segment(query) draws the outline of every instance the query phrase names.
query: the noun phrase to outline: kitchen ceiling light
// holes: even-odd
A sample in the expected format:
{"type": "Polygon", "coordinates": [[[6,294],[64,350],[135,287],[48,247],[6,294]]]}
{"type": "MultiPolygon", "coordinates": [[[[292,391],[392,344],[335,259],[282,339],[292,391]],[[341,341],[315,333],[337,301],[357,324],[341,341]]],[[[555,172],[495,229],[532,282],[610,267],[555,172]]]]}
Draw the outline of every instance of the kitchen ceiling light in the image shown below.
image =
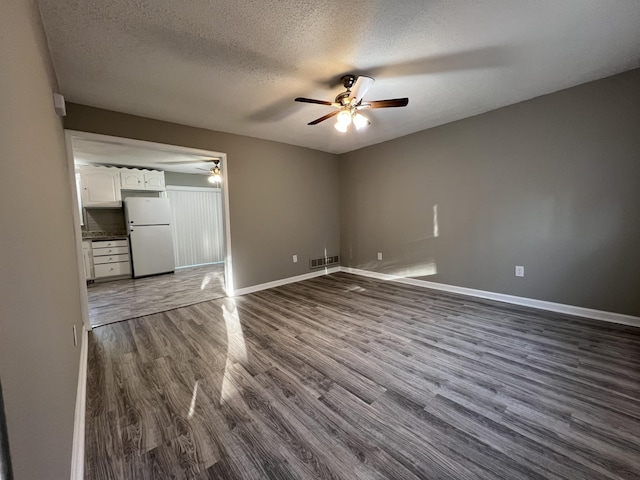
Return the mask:
{"type": "Polygon", "coordinates": [[[214,162],[215,166],[214,167],[210,169],[210,174],[208,178],[209,183],[216,184],[220,184],[222,179],[221,175],[221,171],[219,165],[220,160],[215,160],[214,162]]]}

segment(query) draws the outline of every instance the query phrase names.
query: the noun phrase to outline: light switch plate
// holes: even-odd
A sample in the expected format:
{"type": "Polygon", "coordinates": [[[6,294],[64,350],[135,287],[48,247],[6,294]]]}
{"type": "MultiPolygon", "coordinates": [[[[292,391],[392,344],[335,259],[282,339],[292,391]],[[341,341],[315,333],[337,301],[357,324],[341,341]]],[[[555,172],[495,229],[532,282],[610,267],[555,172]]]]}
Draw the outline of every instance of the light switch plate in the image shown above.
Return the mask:
{"type": "Polygon", "coordinates": [[[524,266],[515,266],[515,276],[520,277],[524,277],[524,266]]]}

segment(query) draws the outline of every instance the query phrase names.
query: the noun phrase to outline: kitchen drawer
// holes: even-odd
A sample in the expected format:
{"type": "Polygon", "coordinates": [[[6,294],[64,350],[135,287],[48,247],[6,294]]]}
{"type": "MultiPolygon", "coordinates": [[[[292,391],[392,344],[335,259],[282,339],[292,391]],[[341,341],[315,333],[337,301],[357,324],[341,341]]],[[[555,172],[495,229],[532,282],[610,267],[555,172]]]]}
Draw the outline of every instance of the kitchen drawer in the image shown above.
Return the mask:
{"type": "Polygon", "coordinates": [[[129,254],[121,254],[119,255],[110,255],[100,256],[94,257],[94,265],[101,264],[111,263],[124,262],[129,262],[129,254]]]}
{"type": "Polygon", "coordinates": [[[96,248],[96,244],[94,241],[93,248],[93,258],[100,256],[112,255],[127,254],[129,253],[129,249],[127,245],[123,246],[119,246],[107,248],[96,248]]]}
{"type": "Polygon", "coordinates": [[[111,276],[122,275],[126,275],[131,274],[131,267],[129,261],[125,262],[111,263],[102,264],[98,264],[94,265],[94,272],[95,278],[106,277],[111,276]]]}
{"type": "Polygon", "coordinates": [[[114,240],[96,241],[92,241],[92,245],[94,249],[98,248],[121,247],[128,247],[128,239],[122,239],[120,240],[114,240]]]}

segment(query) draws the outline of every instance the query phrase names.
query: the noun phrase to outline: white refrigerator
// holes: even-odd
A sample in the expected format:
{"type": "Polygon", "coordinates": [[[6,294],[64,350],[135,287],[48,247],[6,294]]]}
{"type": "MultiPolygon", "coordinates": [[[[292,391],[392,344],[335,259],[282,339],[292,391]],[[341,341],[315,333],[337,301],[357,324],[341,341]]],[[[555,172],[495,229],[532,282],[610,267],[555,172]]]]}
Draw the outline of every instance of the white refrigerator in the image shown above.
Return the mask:
{"type": "Polygon", "coordinates": [[[125,199],[125,218],[129,235],[133,268],[133,277],[135,278],[163,273],[173,272],[175,268],[174,251],[171,226],[171,212],[168,198],[129,197],[125,199]]]}

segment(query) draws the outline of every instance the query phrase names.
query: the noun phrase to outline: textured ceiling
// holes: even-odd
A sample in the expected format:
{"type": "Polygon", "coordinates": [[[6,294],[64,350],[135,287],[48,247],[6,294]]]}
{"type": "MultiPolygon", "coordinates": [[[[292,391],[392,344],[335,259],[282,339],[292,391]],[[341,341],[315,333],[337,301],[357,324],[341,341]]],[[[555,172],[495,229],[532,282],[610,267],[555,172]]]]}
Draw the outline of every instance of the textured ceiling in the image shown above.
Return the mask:
{"type": "Polygon", "coordinates": [[[39,4],[60,88],[68,101],[190,125],[284,142],[336,153],[349,151],[627,70],[640,66],[640,0],[583,0],[353,1],[283,0],[278,1],[162,0],[39,0],[39,4]],[[331,100],[343,89],[337,80],[345,73],[368,74],[377,80],[364,99],[373,100],[408,96],[409,107],[368,111],[372,125],[364,131],[337,132],[330,120],[316,126],[306,126],[308,122],[329,112],[331,107],[293,102],[297,96],[331,100]]]}

